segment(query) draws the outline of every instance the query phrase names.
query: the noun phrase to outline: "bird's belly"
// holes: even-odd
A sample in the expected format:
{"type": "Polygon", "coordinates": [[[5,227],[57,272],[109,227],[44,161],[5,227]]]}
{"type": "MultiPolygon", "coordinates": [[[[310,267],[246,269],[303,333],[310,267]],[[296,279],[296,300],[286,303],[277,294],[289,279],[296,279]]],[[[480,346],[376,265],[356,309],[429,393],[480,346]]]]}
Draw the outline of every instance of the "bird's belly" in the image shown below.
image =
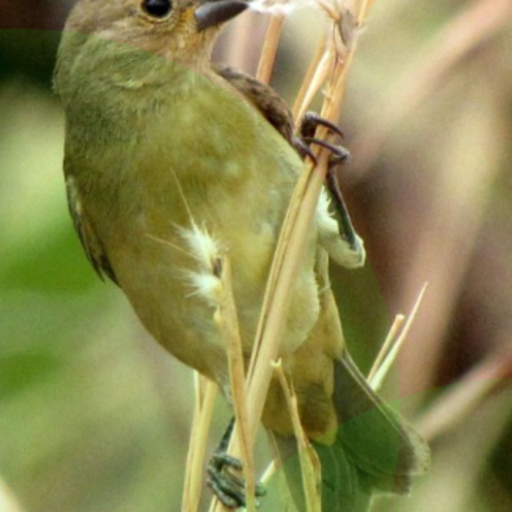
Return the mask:
{"type": "MultiPolygon", "coordinates": [[[[187,208],[179,207],[181,199],[177,197],[172,200],[172,209],[163,201],[151,201],[128,221],[125,217],[109,237],[109,256],[119,282],[142,322],[151,334],[170,352],[182,362],[224,385],[227,381],[227,367],[225,341],[215,318],[217,307],[205,298],[194,285],[191,276],[205,270],[183,233],[191,231],[187,208]]],[[[247,197],[225,198],[206,203],[189,196],[190,211],[194,212],[194,223],[214,238],[223,257],[229,258],[232,274],[232,287],[237,309],[244,354],[249,358],[260,315],[267,280],[279,232],[280,222],[287,204],[279,208],[262,200],[256,202],[249,192],[247,197]],[[245,204],[249,208],[241,208],[239,204],[245,204]]],[[[282,345],[282,354],[290,353],[303,343],[316,320],[318,313],[317,286],[312,269],[313,259],[309,253],[302,270],[297,275],[282,345]]]]}
{"type": "MultiPolygon", "coordinates": [[[[233,292],[237,308],[244,351],[249,357],[256,331],[268,275],[279,234],[301,165],[300,159],[286,141],[257,112],[225,92],[212,98],[208,89],[196,90],[193,110],[186,101],[172,103],[172,116],[163,110],[146,125],[144,134],[122,174],[123,186],[116,186],[117,204],[131,204],[131,209],[112,213],[109,231],[101,235],[107,247],[108,256],[120,284],[145,326],[162,345],[183,362],[221,383],[226,379],[225,341],[214,319],[216,308],[191,286],[190,274],[198,271],[201,263],[182,237],[182,230],[190,230],[195,226],[206,231],[217,241],[231,263],[233,292]],[[160,133],[167,133],[169,144],[162,144],[160,133]]],[[[318,317],[318,291],[313,269],[316,235],[313,228],[306,255],[295,280],[282,346],[282,354],[291,353],[304,342],[318,317]]]]}

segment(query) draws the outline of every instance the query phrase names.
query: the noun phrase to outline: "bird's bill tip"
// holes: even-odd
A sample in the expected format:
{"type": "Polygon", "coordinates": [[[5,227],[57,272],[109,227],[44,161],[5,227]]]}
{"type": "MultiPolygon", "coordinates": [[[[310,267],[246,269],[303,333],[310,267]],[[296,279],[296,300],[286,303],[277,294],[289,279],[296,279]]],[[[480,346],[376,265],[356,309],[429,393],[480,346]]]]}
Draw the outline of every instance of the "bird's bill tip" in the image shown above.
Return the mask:
{"type": "Polygon", "coordinates": [[[209,27],[216,26],[233,18],[247,9],[248,3],[241,0],[208,0],[197,8],[195,12],[195,17],[197,24],[198,31],[204,30],[209,27]]]}

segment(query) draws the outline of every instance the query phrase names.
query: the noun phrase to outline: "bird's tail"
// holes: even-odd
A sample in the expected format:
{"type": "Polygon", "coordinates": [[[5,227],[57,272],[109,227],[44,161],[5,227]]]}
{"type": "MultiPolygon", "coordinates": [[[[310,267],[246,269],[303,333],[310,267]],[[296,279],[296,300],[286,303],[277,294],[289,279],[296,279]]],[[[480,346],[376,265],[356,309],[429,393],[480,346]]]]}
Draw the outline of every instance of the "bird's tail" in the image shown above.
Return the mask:
{"type": "MultiPolygon", "coordinates": [[[[419,434],[372,390],[347,353],[339,360],[335,361],[335,385],[333,397],[338,418],[338,425],[334,443],[333,436],[326,436],[330,444],[320,439],[313,441],[312,445],[320,461],[322,478],[322,512],[366,512],[373,496],[378,493],[407,494],[410,490],[413,478],[424,473],[428,467],[430,457],[428,447],[419,434]]],[[[306,512],[299,461],[297,457],[289,457],[295,440],[281,438],[276,441],[284,461],[283,466],[297,509],[301,512],[306,512]]]]}

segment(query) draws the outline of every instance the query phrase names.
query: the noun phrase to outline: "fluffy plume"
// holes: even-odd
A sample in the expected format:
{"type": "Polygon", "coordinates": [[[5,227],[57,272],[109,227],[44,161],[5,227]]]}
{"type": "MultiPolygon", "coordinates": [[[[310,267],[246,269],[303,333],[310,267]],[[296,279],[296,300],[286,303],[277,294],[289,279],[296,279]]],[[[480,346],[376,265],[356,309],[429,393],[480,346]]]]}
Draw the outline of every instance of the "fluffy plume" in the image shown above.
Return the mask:
{"type": "Polygon", "coordinates": [[[221,278],[222,266],[222,257],[223,251],[220,243],[211,235],[210,235],[205,227],[201,228],[193,221],[191,229],[179,228],[179,232],[187,247],[187,251],[196,261],[198,265],[197,271],[187,272],[187,277],[190,281],[194,289],[193,294],[197,294],[204,298],[207,302],[217,306],[222,293],[222,282],[221,278]]]}
{"type": "Polygon", "coordinates": [[[292,2],[289,0],[254,0],[249,3],[249,9],[257,12],[271,14],[287,15],[301,7],[308,5],[311,6],[315,4],[314,0],[309,0],[298,2],[292,2]]]}

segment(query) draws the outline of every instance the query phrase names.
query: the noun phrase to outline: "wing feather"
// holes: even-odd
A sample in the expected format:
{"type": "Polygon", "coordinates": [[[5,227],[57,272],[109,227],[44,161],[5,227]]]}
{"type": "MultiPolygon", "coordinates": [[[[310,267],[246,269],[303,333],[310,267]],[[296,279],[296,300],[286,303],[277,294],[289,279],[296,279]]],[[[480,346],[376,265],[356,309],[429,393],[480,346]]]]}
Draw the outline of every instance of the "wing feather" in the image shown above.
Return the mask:
{"type": "Polygon", "coordinates": [[[77,232],[88,259],[96,272],[103,280],[105,275],[117,284],[116,277],[103,246],[96,234],[93,226],[89,221],[80,199],[79,194],[72,177],[68,175],[66,179],[66,187],[67,191],[68,205],[75,229],[77,232]]]}

